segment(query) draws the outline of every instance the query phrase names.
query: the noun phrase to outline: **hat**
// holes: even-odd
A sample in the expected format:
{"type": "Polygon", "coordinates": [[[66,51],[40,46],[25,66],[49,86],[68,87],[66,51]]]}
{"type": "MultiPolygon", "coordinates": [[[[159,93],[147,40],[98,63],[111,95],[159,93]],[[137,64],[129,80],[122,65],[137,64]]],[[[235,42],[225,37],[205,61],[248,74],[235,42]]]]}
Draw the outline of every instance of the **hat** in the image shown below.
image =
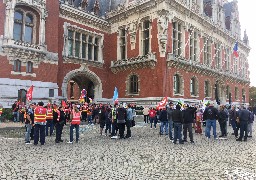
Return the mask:
{"type": "Polygon", "coordinates": [[[43,101],[39,102],[38,103],[39,106],[43,106],[45,104],[42,102],[43,101]]]}
{"type": "Polygon", "coordinates": [[[172,100],[170,103],[169,101],[169,105],[173,105],[173,104],[172,100]]]}
{"type": "Polygon", "coordinates": [[[176,109],[180,110],[181,108],[181,107],[178,103],[176,106],[176,109]]]}

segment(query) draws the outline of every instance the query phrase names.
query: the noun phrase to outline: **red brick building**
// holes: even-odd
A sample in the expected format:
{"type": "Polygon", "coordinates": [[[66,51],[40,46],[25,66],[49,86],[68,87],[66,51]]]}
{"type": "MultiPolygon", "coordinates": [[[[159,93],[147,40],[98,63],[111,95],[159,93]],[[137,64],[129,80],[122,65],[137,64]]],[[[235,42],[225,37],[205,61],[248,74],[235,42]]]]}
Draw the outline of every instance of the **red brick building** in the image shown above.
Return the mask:
{"type": "Polygon", "coordinates": [[[87,89],[87,96],[99,102],[110,102],[113,95],[114,87],[118,88],[120,101],[134,101],[143,104],[154,104],[165,96],[174,101],[183,100],[187,102],[197,102],[205,98],[212,100],[218,100],[222,103],[230,103],[240,104],[249,102],[249,70],[247,58],[250,50],[246,31],[242,40],[241,34],[237,1],[227,2],[212,0],[145,0],[139,1],[133,0],[4,0],[0,3],[0,102],[5,106],[10,106],[16,99],[25,100],[25,92],[30,86],[34,85],[33,101],[56,101],[60,99],[77,100],[82,89],[87,89]],[[233,56],[233,47],[238,41],[239,57],[233,56]]]}

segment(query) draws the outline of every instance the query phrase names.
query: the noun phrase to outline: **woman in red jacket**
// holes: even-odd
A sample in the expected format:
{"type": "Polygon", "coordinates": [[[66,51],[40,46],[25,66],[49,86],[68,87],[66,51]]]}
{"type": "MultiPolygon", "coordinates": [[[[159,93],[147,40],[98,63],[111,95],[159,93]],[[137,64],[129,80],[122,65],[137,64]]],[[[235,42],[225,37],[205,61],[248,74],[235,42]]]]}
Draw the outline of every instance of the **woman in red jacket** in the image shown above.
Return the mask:
{"type": "Polygon", "coordinates": [[[151,130],[152,129],[152,125],[154,121],[154,127],[156,130],[156,122],[157,124],[156,115],[156,110],[151,107],[149,111],[150,125],[151,130]]]}

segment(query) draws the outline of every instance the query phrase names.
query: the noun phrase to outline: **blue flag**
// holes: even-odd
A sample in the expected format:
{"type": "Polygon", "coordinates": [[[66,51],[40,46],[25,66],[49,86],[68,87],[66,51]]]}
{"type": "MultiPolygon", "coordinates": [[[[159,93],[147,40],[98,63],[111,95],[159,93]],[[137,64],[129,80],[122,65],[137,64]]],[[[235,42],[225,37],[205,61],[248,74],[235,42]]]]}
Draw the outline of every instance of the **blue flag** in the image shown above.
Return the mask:
{"type": "Polygon", "coordinates": [[[113,101],[116,101],[118,98],[118,90],[116,86],[114,90],[113,101]]]}

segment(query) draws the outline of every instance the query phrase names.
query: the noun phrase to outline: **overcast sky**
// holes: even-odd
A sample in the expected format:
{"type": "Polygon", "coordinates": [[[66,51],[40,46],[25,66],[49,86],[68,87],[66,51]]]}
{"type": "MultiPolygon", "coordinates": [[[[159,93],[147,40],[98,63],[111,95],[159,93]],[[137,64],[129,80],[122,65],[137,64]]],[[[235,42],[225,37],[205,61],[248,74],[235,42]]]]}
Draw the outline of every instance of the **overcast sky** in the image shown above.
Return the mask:
{"type": "Polygon", "coordinates": [[[238,0],[238,4],[240,19],[242,35],[243,35],[245,29],[246,29],[249,40],[249,44],[251,48],[250,54],[248,60],[249,60],[250,72],[250,76],[251,86],[255,86],[256,88],[256,26],[254,18],[255,18],[255,9],[256,1],[254,0],[238,0]]]}

